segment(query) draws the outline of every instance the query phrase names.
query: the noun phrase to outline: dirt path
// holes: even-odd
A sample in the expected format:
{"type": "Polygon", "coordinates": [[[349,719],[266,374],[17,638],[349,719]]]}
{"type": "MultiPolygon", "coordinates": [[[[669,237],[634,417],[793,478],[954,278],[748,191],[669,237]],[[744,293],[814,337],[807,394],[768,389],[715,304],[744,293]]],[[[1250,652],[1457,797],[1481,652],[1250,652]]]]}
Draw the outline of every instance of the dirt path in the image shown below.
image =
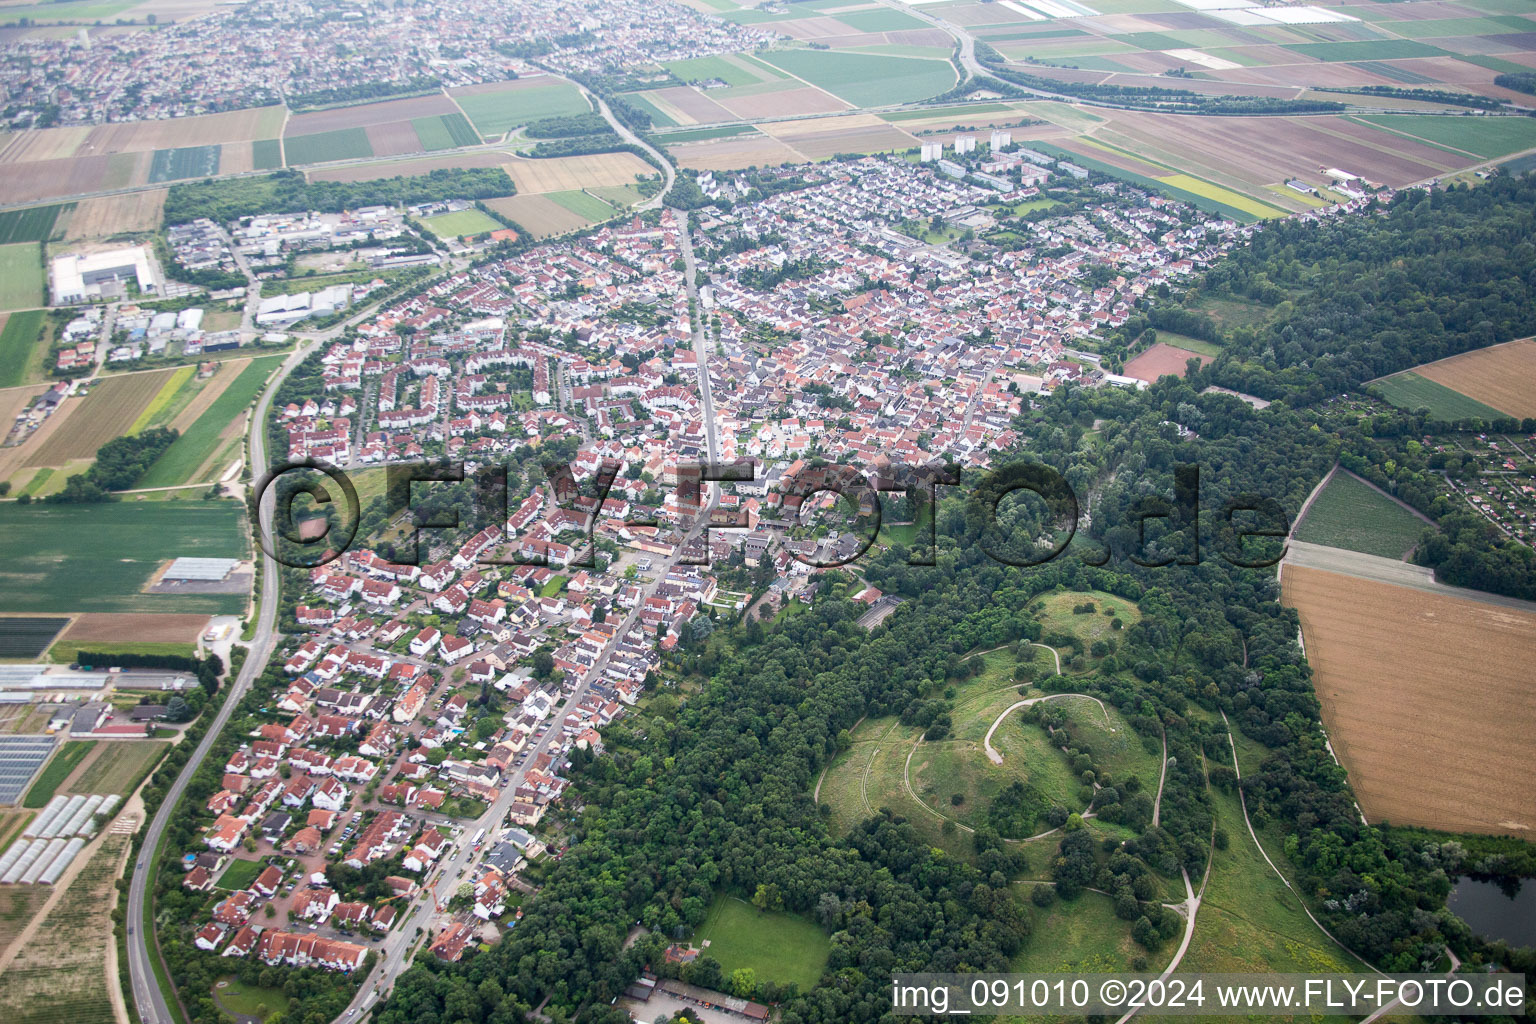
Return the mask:
{"type": "Polygon", "coordinates": [[[1154,802],[1152,821],[1154,828],[1160,824],[1160,804],[1166,778],[1166,770],[1168,761],[1166,737],[1166,729],[1162,728],[1162,756],[1158,789],[1154,802]]]}
{"type": "Polygon", "coordinates": [[[1015,710],[1048,700],[1065,697],[1079,697],[1091,700],[1098,704],[1106,720],[1106,724],[1110,722],[1107,710],[1100,699],[1087,694],[1071,693],[1060,693],[1025,699],[1013,704],[998,715],[984,737],[984,749],[989,760],[998,765],[1003,763],[1002,755],[992,747],[990,740],[1005,719],[1015,710]]]}
{"type": "MultiPolygon", "coordinates": [[[[813,792],[813,801],[819,803],[819,793],[823,782],[832,762],[829,761],[820,774],[813,792]]],[[[854,732],[865,719],[868,715],[860,717],[848,731],[850,735],[854,732]]]]}

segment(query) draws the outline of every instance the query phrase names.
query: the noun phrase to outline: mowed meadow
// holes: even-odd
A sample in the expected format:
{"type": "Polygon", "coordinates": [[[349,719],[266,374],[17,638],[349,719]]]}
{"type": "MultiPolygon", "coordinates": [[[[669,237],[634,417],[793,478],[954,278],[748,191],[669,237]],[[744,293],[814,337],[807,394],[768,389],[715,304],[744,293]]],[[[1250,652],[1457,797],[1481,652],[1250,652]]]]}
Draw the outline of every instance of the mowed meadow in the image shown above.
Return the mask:
{"type": "Polygon", "coordinates": [[[1388,584],[1287,564],[1283,576],[1283,601],[1297,610],[1316,691],[1334,750],[1347,771],[1359,805],[1369,821],[1436,829],[1527,836],[1536,828],[1536,789],[1512,782],[1526,778],[1536,758],[1536,692],[1530,685],[1531,636],[1536,635],[1536,606],[1518,607],[1388,584]]]}

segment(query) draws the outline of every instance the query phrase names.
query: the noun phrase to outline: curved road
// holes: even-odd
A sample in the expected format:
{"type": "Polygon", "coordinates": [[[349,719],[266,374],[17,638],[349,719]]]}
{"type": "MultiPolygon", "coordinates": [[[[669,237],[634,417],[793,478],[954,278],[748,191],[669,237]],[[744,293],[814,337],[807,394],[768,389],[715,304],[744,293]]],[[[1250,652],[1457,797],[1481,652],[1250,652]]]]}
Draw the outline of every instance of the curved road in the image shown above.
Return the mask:
{"type": "MultiPolygon", "coordinates": [[[[148,825],[132,875],[129,894],[127,933],[128,960],[134,1000],[141,1020],[149,1024],[172,1024],[177,1018],[170,1009],[154,975],[150,958],[153,954],[147,941],[146,912],[150,877],[159,844],[187,786],[243,696],[264,669],[279,638],[276,630],[279,584],[277,562],[261,552],[262,574],[261,602],[257,615],[257,628],[241,670],[233,684],[225,687],[224,700],[210,725],[148,825]]],[[[251,418],[250,437],[251,466],[267,466],[264,423],[274,392],[307,353],[303,345],[295,348],[263,393],[251,418]]],[[[262,531],[271,547],[270,522],[276,496],[269,493],[263,501],[262,531]]]]}

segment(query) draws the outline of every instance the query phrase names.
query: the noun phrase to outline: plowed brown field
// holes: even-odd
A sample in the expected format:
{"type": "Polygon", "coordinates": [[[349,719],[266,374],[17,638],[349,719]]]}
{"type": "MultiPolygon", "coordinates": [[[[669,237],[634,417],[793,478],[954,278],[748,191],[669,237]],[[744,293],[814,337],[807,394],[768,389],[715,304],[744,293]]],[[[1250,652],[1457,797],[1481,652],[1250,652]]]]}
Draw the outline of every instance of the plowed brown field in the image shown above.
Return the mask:
{"type": "Polygon", "coordinates": [[[1536,339],[1527,338],[1465,353],[1414,368],[1415,373],[1516,417],[1536,417],[1536,339]]]}
{"type": "Polygon", "coordinates": [[[1369,821],[1440,829],[1531,837],[1536,827],[1536,789],[1529,785],[1531,765],[1536,762],[1536,691],[1529,684],[1530,657],[1536,635],[1536,614],[1467,599],[1375,582],[1288,564],[1283,575],[1283,602],[1297,609],[1329,737],[1369,821]]]}

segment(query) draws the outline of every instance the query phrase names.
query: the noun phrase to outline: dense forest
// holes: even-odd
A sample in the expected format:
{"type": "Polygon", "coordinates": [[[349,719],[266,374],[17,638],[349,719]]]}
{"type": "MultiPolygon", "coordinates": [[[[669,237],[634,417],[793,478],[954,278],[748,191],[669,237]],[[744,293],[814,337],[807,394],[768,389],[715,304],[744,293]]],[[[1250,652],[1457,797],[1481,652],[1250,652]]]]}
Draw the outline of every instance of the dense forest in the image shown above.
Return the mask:
{"type": "MultiPolygon", "coordinates": [[[[601,759],[576,758],[578,806],[573,844],[502,943],[453,966],[419,960],[378,1015],[379,1024],[512,1024],[538,1003],[551,1021],[618,1022],[624,1015],[609,1003],[669,939],[690,936],[719,892],[756,898],[816,920],[832,938],[828,971],[810,992],[775,987],[758,995],[781,1003],[786,1024],[877,1021],[888,1016],[891,972],[1001,970],[1032,941],[1012,878],[1043,857],[1063,897],[1089,884],[1129,901],[1137,940],[1152,949],[1172,924],[1155,904],[1137,904],[1145,875],[1200,874],[1215,836],[1207,787],[1237,785],[1220,713],[1271,752],[1241,783],[1256,826],[1278,823],[1296,882],[1329,930],[1383,970],[1418,971],[1449,945],[1468,963],[1536,970],[1531,953],[1482,944],[1444,905],[1453,877],[1468,871],[1509,878],[1536,870],[1530,847],[1510,839],[1442,835],[1361,824],[1344,772],[1328,751],[1294,612],[1282,606],[1270,561],[1304,498],[1337,460],[1369,472],[1384,455],[1373,446],[1422,426],[1411,414],[1384,417],[1382,433],[1334,418],[1322,402],[1385,372],[1532,331],[1534,183],[1499,179],[1475,190],[1406,194],[1371,216],[1269,225],[1207,277],[1196,293],[1238,295],[1271,308],[1263,324],[1226,330],[1193,307],[1197,295],[1165,296],[1138,311],[1141,323],[1220,339],[1228,351],[1189,381],[1167,377],[1146,390],[1060,388],[1019,417],[1020,463],[1049,468],[1093,511],[1090,523],[1068,542],[1066,501],[999,503],[1010,484],[1031,476],[1016,466],[988,476],[967,471],[937,506],[935,550],[916,560],[903,544],[873,551],[855,566],[869,583],[907,600],[871,634],[853,624],[860,608],[825,586],[811,610],[768,627],[756,622],[695,631],[678,667],[703,687],[662,714],[620,720],[601,759]],[[817,773],[848,743],[846,731],[863,716],[893,714],[942,726],[948,683],[966,673],[964,654],[1039,636],[1027,610],[1035,596],[1061,589],[1106,591],[1135,603],[1141,615],[1112,655],[1069,684],[1117,706],[1141,735],[1165,734],[1171,759],[1159,826],[1151,825],[1131,790],[1111,796],[1140,834],[1110,856],[1076,830],[1022,852],[985,826],[976,833],[974,863],[929,847],[900,816],[882,810],[837,839],[810,795],[817,773]],[[1232,395],[1201,391],[1213,382],[1278,399],[1262,412],[1232,395]],[[1003,563],[1041,561],[1055,536],[1062,553],[1031,567],[1003,563]],[[649,931],[626,949],[625,933],[637,923],[649,931]]],[[[1026,794],[1013,794],[994,823],[1007,830],[1026,794]]]]}
{"type": "Polygon", "coordinates": [[[476,200],[513,195],[517,189],[502,168],[437,168],[422,176],[385,178],[360,182],[308,181],[302,171],[286,170],[259,177],[217,180],[208,179],[171,186],[164,205],[164,224],[178,224],[205,217],[220,223],[264,213],[335,212],[367,205],[407,205],[454,199],[476,200]]]}

